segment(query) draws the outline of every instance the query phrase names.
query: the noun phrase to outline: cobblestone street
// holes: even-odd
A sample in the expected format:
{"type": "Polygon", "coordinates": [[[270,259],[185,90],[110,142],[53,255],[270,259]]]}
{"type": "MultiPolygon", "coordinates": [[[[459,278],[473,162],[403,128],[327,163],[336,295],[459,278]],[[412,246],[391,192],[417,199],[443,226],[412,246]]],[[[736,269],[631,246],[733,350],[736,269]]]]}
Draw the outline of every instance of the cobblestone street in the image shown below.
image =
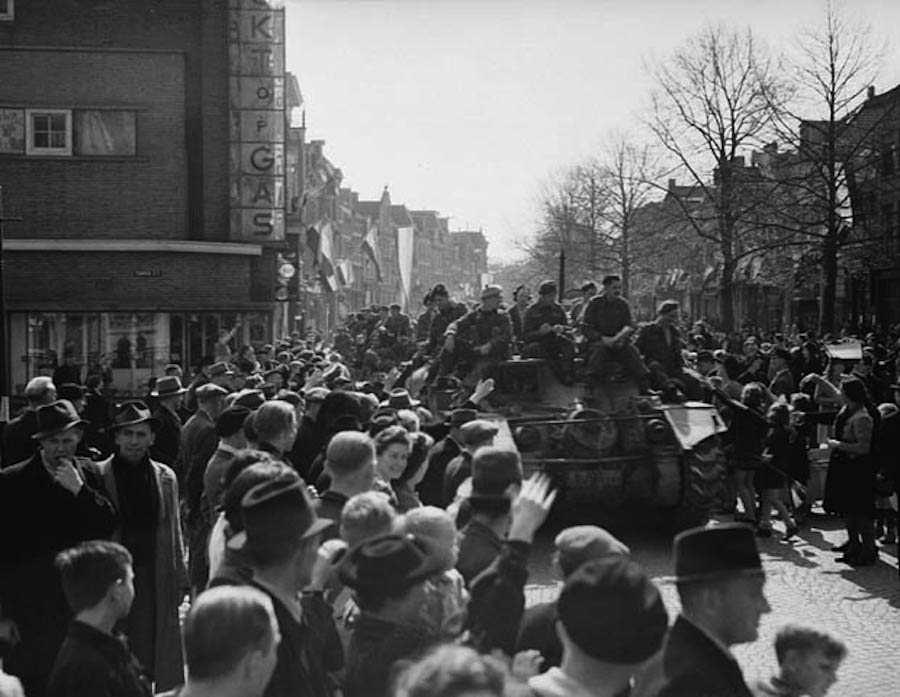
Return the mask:
{"type": "MultiPolygon", "coordinates": [[[[791,622],[812,626],[831,632],[847,644],[850,653],[839,671],[839,681],[829,692],[830,697],[893,697],[900,693],[900,586],[896,545],[882,547],[879,564],[855,569],[838,562],[830,546],[844,542],[840,522],[834,518],[811,516],[809,527],[790,543],[781,542],[777,536],[781,526],[776,523],[776,537],[759,542],[767,575],[766,593],[773,610],[761,623],[759,640],[754,644],[737,647],[735,652],[749,682],[770,675],[776,666],[773,644],[775,634],[780,627],[791,622]]],[[[631,547],[633,556],[658,580],[671,617],[677,613],[679,604],[672,576],[669,539],[616,530],[617,534],[631,547]]],[[[535,566],[527,593],[529,603],[552,598],[558,587],[546,560],[552,556],[552,530],[541,535],[534,553],[535,566]]]]}

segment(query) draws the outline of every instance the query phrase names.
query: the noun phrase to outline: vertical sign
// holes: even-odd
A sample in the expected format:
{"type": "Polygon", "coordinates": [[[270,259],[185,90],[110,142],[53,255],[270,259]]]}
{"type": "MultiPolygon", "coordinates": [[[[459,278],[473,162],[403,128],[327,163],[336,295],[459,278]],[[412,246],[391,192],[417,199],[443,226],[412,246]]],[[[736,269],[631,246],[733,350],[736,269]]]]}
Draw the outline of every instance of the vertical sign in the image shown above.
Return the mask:
{"type": "Polygon", "coordinates": [[[285,223],[285,122],[284,87],[285,83],[284,0],[229,0],[229,29],[230,187],[230,237],[235,240],[271,241],[284,239],[285,223]]]}

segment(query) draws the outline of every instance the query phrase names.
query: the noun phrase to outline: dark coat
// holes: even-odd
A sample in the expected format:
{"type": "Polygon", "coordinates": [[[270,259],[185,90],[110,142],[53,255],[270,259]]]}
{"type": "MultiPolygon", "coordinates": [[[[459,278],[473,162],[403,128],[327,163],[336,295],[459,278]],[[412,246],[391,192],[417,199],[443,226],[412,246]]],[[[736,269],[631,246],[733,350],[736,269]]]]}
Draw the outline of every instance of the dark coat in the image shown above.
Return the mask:
{"type": "Polygon", "coordinates": [[[546,323],[552,327],[556,325],[568,326],[568,319],[564,309],[559,303],[541,304],[540,301],[535,301],[525,310],[522,333],[522,343],[539,342],[556,337],[555,332],[544,335],[540,334],[541,327],[546,323]]]}
{"type": "Polygon", "coordinates": [[[472,455],[466,451],[462,451],[459,455],[451,460],[446,467],[443,478],[442,495],[441,507],[447,507],[455,500],[458,488],[465,480],[472,476],[472,455]]]}
{"type": "Polygon", "coordinates": [[[43,465],[41,456],[38,452],[30,459],[0,471],[0,603],[6,616],[16,622],[23,640],[10,655],[6,669],[20,678],[29,697],[42,697],[54,659],[66,634],[70,612],[62,590],[54,560],[57,553],[87,540],[108,538],[116,526],[116,514],[95,464],[86,459],[76,458],[76,465],[85,483],[76,497],[54,482],[43,465]]]}
{"type": "Polygon", "coordinates": [[[7,467],[28,459],[37,452],[40,444],[31,436],[37,432],[37,419],[35,410],[28,408],[19,416],[8,422],[3,430],[2,439],[2,462],[0,466],[7,467]]]}
{"type": "Polygon", "coordinates": [[[398,624],[374,617],[364,611],[357,620],[352,633],[347,652],[347,669],[343,687],[343,697],[387,697],[392,680],[405,660],[412,660],[425,651],[433,639],[424,629],[398,624]]]}
{"type": "Polygon", "coordinates": [[[699,629],[680,615],[668,634],[663,651],[662,664],[664,678],[658,697],[753,697],[745,682],[741,669],[736,660],[727,654],[699,629]]]}
{"type": "MultiPolygon", "coordinates": [[[[152,594],[156,606],[146,609],[155,619],[155,636],[152,642],[153,652],[154,679],[158,690],[168,689],[182,683],[183,665],[179,617],[179,608],[188,585],[180,521],[178,487],[175,475],[171,469],[161,463],[151,461],[159,504],[155,534],[156,552],[153,567],[153,585],[152,594]]],[[[113,467],[113,456],[97,465],[111,500],[118,506],[119,498],[113,467]]],[[[139,593],[141,589],[136,585],[135,604],[147,602],[139,593]]],[[[121,528],[114,533],[115,538],[121,537],[121,528]]],[[[132,615],[137,614],[138,608],[132,607],[132,615]]]]}
{"type": "Polygon", "coordinates": [[[459,444],[449,436],[439,441],[433,446],[428,455],[425,474],[418,488],[420,499],[424,505],[443,506],[443,490],[444,474],[450,461],[459,455],[461,451],[459,444]]]}
{"type": "MultiPolygon", "coordinates": [[[[173,468],[177,467],[180,443],[182,424],[180,417],[167,408],[160,405],[153,413],[158,422],[154,444],[151,448],[150,453],[151,459],[161,462],[173,468]]],[[[181,482],[184,473],[176,472],[181,482]]]]}
{"type": "Polygon", "coordinates": [[[187,502],[188,523],[192,525],[198,520],[203,489],[203,479],[207,465],[218,447],[218,438],[213,421],[205,411],[199,409],[181,428],[178,456],[178,465],[174,469],[184,490],[184,496],[187,502]]]}
{"type": "Polygon", "coordinates": [[[556,631],[556,624],[558,617],[555,600],[538,604],[526,609],[523,615],[516,641],[515,653],[531,649],[538,650],[543,658],[540,671],[544,672],[552,667],[558,667],[561,663],[563,649],[556,631]]]}
{"type": "Polygon", "coordinates": [[[319,595],[304,595],[301,602],[303,611],[301,623],[297,622],[283,603],[263,586],[250,582],[252,586],[269,596],[273,604],[281,638],[277,651],[277,664],[271,679],[264,693],[264,697],[331,697],[335,691],[330,674],[342,669],[344,659],[342,646],[334,624],[332,610],[319,595]]]}
{"type": "Polygon", "coordinates": [[[88,695],[99,697],[148,697],[152,694],[150,680],[123,640],[106,634],[84,623],[73,621],[57,656],[49,680],[48,697],[81,697],[88,695]]]}
{"type": "Polygon", "coordinates": [[[309,483],[313,464],[323,447],[322,436],[316,422],[305,414],[300,422],[293,447],[287,456],[296,471],[309,483]]]}
{"type": "Polygon", "coordinates": [[[340,537],[339,529],[343,507],[349,499],[344,494],[330,490],[325,490],[315,501],[316,513],[320,519],[328,519],[333,521],[333,525],[325,530],[322,535],[322,542],[340,537]]]}
{"type": "Polygon", "coordinates": [[[681,352],[683,344],[679,330],[673,326],[669,328],[671,335],[671,345],[666,340],[666,334],[663,325],[657,322],[653,322],[642,327],[636,342],[637,347],[648,365],[653,362],[658,363],[666,374],[672,377],[681,373],[683,366],[683,358],[681,352]]]}
{"type": "Polygon", "coordinates": [[[467,586],[499,556],[503,546],[503,541],[489,528],[476,520],[470,520],[462,530],[459,537],[459,553],[456,567],[463,577],[467,586]]]}

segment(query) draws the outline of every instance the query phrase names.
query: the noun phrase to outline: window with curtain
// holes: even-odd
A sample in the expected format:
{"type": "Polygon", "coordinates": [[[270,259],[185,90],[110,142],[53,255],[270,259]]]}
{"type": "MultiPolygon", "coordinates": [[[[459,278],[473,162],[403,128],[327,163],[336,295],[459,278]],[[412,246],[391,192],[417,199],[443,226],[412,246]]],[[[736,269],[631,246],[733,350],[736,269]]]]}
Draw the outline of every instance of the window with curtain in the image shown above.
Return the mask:
{"type": "Polygon", "coordinates": [[[132,156],[136,154],[136,114],[132,111],[102,110],[79,110],[74,113],[75,121],[74,127],[75,135],[75,154],[86,156],[132,156]]]}

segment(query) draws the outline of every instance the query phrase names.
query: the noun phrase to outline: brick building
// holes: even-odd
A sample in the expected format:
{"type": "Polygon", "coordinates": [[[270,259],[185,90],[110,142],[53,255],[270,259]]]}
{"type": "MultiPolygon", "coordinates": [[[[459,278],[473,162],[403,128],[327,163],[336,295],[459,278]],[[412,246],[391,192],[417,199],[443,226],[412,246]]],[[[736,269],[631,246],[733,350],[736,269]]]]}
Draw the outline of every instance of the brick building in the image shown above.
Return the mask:
{"type": "Polygon", "coordinates": [[[214,353],[217,340],[225,334],[232,349],[270,341],[281,305],[274,302],[276,256],[285,239],[285,189],[296,188],[297,169],[285,173],[285,146],[291,108],[299,104],[299,91],[284,69],[284,12],[278,0],[231,8],[232,3],[191,0],[119,0],[113,3],[86,3],[75,0],[36,0],[13,3],[0,19],[0,57],[5,71],[0,86],[0,175],[6,214],[23,220],[6,226],[5,265],[12,391],[19,392],[31,376],[50,372],[68,356],[83,372],[105,371],[118,392],[139,392],[170,360],[189,366],[214,353]]]}

